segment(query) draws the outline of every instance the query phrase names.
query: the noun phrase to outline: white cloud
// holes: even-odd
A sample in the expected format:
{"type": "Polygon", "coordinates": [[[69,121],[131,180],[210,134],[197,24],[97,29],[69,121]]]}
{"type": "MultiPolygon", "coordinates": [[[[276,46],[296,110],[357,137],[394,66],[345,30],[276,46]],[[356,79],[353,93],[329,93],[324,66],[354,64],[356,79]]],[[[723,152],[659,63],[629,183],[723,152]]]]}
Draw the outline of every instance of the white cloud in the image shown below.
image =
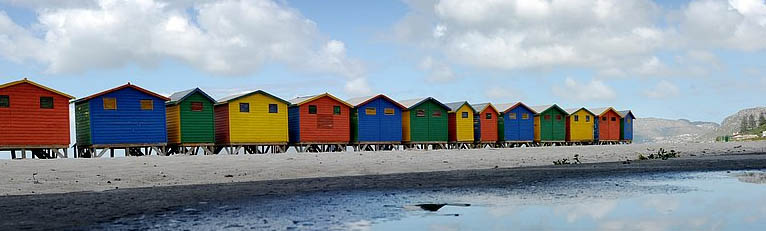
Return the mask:
{"type": "Polygon", "coordinates": [[[675,97],[680,95],[680,89],[673,83],[666,80],[660,80],[655,86],[655,87],[644,92],[645,96],[652,99],[665,99],[675,97]]]}
{"type": "Polygon", "coordinates": [[[354,96],[362,96],[369,95],[372,91],[367,81],[367,79],[363,78],[357,78],[349,81],[345,84],[344,89],[349,95],[354,96]]]}
{"type": "Polygon", "coordinates": [[[174,1],[152,0],[127,1],[111,0],[78,1],[67,4],[44,4],[52,1],[39,1],[25,2],[10,0],[12,4],[17,4],[36,9],[39,23],[29,28],[23,28],[15,24],[4,13],[0,15],[0,55],[15,61],[29,61],[44,64],[50,73],[75,73],[98,69],[121,67],[133,63],[150,67],[167,59],[177,59],[198,69],[218,75],[247,75],[257,72],[264,64],[272,62],[281,63],[302,71],[338,74],[358,83],[364,74],[364,67],[360,62],[348,57],[344,42],[326,39],[319,31],[317,25],[294,9],[271,0],[174,1]]]}
{"type": "Polygon", "coordinates": [[[614,89],[603,82],[599,80],[592,80],[588,83],[579,83],[575,80],[569,77],[567,77],[564,82],[564,86],[557,85],[553,86],[552,90],[555,95],[563,99],[578,101],[606,101],[616,99],[617,95],[614,89]]]}
{"type": "Polygon", "coordinates": [[[424,71],[428,74],[427,80],[433,82],[447,82],[453,80],[457,78],[450,66],[431,57],[432,56],[427,56],[419,63],[419,68],[424,71]]]}
{"type": "Polygon", "coordinates": [[[496,0],[432,0],[428,1],[405,1],[411,9],[407,16],[395,24],[392,35],[396,41],[422,49],[428,56],[443,57],[445,63],[464,65],[492,70],[509,71],[524,69],[540,69],[545,70],[569,67],[593,69],[602,76],[673,76],[706,75],[721,66],[704,66],[703,62],[715,62],[715,56],[707,50],[732,49],[743,51],[757,51],[766,48],[766,3],[762,0],[693,0],[677,9],[664,8],[651,0],[593,0],[571,1],[537,0],[500,1],[496,0]],[[697,61],[693,63],[671,63],[676,60],[657,58],[665,52],[679,52],[697,61]]]}
{"type": "Polygon", "coordinates": [[[520,91],[512,87],[506,86],[501,87],[499,86],[493,86],[485,91],[485,96],[492,100],[507,102],[517,101],[521,101],[525,98],[524,94],[520,91]]]}

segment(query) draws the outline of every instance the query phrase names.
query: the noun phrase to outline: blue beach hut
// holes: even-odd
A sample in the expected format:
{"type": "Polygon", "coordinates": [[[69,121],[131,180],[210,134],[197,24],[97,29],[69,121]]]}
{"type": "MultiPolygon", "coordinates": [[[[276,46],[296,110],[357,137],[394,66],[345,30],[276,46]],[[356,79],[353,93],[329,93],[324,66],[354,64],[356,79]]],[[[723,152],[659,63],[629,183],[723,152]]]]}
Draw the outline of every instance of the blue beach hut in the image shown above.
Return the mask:
{"type": "Polygon", "coordinates": [[[389,144],[394,143],[399,144],[402,140],[402,110],[406,108],[394,100],[382,94],[374,96],[353,98],[346,101],[353,106],[351,114],[351,139],[352,143],[385,143],[389,144]]]}
{"type": "Polygon", "coordinates": [[[518,142],[534,142],[534,116],[537,112],[528,106],[520,102],[516,103],[496,105],[501,112],[501,121],[497,122],[500,124],[498,131],[500,133],[499,142],[509,142],[513,143],[518,142]]]}
{"type": "Polygon", "coordinates": [[[635,119],[634,115],[633,115],[631,110],[626,110],[622,111],[618,111],[621,118],[621,131],[620,140],[628,143],[632,143],[633,137],[633,122],[635,119]]]}
{"type": "MultiPolygon", "coordinates": [[[[76,138],[78,147],[89,148],[136,148],[165,146],[167,142],[166,117],[165,104],[168,98],[128,83],[124,85],[73,101],[75,105],[76,123],[76,138]]],[[[157,150],[159,154],[164,150],[157,150]]]]}

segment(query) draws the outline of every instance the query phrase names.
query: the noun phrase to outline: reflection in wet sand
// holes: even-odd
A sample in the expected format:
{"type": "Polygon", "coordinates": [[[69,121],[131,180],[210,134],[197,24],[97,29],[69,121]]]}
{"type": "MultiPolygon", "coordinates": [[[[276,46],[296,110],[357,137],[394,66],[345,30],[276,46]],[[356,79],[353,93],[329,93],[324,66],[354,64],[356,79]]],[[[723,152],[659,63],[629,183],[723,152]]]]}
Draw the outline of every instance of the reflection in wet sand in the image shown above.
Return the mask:
{"type": "Polygon", "coordinates": [[[748,183],[759,184],[766,184],[766,172],[744,172],[746,173],[739,174],[737,175],[737,179],[742,182],[748,183]]]}

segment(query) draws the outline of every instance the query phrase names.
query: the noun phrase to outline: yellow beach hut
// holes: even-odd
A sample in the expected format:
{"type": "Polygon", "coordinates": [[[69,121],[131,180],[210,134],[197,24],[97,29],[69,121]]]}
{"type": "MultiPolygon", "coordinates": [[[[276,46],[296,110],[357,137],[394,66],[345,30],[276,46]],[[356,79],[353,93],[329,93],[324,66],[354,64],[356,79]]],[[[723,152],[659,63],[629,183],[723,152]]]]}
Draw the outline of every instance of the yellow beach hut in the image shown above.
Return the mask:
{"type": "Polygon", "coordinates": [[[587,109],[585,108],[574,108],[564,110],[568,113],[566,123],[566,141],[570,142],[581,143],[589,143],[594,141],[594,137],[595,119],[596,115],[587,109]]]}
{"type": "Polygon", "coordinates": [[[226,147],[229,154],[238,154],[242,152],[251,154],[264,153],[278,153],[286,151],[289,138],[288,129],[288,102],[261,90],[227,97],[219,99],[215,107],[215,132],[217,151],[226,147]]]}
{"type": "MultiPolygon", "coordinates": [[[[450,108],[448,112],[448,125],[449,139],[450,143],[473,143],[474,139],[474,119],[475,109],[466,101],[461,101],[459,102],[447,103],[446,106],[450,108]]],[[[455,147],[459,149],[463,147],[455,147]]]]}

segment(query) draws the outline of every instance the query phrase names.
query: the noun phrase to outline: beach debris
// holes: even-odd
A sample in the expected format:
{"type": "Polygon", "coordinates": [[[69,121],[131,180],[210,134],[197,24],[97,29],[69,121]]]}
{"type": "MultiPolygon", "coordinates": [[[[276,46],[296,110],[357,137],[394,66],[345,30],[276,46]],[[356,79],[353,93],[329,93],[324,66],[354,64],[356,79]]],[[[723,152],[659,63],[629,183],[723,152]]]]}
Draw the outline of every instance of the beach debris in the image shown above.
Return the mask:
{"type": "Polygon", "coordinates": [[[553,161],[553,164],[556,165],[562,165],[577,164],[581,164],[581,162],[579,158],[580,157],[579,154],[575,154],[573,158],[573,162],[570,162],[568,158],[564,158],[560,160],[553,161]]]}
{"type": "Polygon", "coordinates": [[[107,181],[107,184],[111,184],[111,181],[107,181]]]}
{"type": "Polygon", "coordinates": [[[35,184],[40,184],[42,183],[38,181],[35,176],[39,173],[35,172],[32,174],[33,182],[35,184]]]}
{"type": "Polygon", "coordinates": [[[736,149],[737,148],[741,148],[742,146],[743,145],[739,145],[732,147],[736,149]]]}
{"type": "Polygon", "coordinates": [[[439,204],[435,203],[430,203],[426,204],[419,204],[413,205],[423,210],[432,212],[436,212],[442,208],[446,206],[451,206],[468,207],[471,205],[469,204],[453,204],[443,203],[439,204]]]}
{"type": "Polygon", "coordinates": [[[626,160],[621,163],[623,164],[631,164],[631,160],[630,159],[626,159],[626,160]]]}
{"type": "MultiPolygon", "coordinates": [[[[666,160],[670,158],[676,158],[680,156],[680,152],[676,152],[676,151],[671,149],[669,152],[664,150],[664,148],[660,148],[655,155],[654,153],[647,155],[649,156],[644,156],[643,154],[639,154],[637,161],[638,160],[644,160],[657,159],[666,160]]],[[[692,155],[695,156],[697,155],[692,155]]]]}
{"type": "Polygon", "coordinates": [[[449,163],[449,161],[448,160],[444,160],[441,162],[445,163],[449,163]]]}
{"type": "Polygon", "coordinates": [[[223,177],[230,178],[234,176],[230,174],[229,174],[228,174],[223,177]]]}

